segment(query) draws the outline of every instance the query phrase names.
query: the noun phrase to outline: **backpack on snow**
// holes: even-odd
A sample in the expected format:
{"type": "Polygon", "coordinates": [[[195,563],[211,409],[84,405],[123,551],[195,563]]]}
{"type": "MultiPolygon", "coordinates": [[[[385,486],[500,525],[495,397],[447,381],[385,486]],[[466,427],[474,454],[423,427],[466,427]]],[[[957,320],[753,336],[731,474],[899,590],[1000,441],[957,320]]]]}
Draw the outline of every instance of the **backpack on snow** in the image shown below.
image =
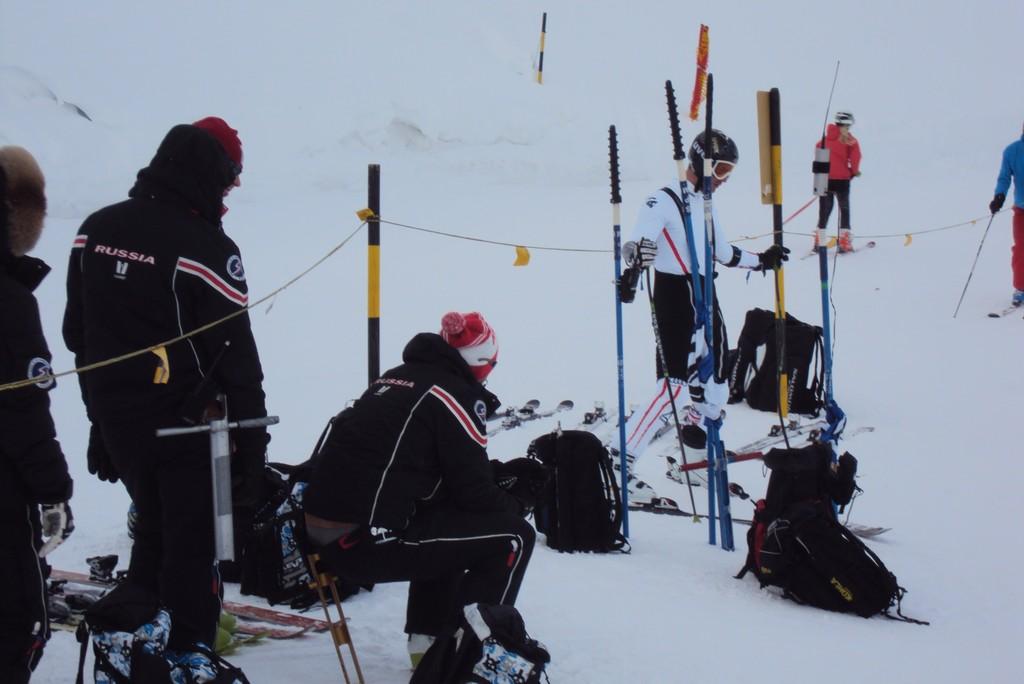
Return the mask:
{"type": "Polygon", "coordinates": [[[94,654],[94,679],[97,684],[250,684],[244,673],[209,649],[197,644],[194,651],[180,653],[166,649],[171,629],[171,617],[168,611],[161,608],[157,596],[138,586],[124,581],[88,608],[75,636],[81,645],[76,684],[82,684],[87,645],[92,641],[94,654]]]}
{"type": "MultiPolygon", "coordinates": [[[[747,312],[744,324],[740,334],[734,359],[728,365],[730,394],[729,403],[737,403],[745,398],[752,408],[773,412],[778,410],[777,360],[774,312],[756,308],[747,312]],[[758,352],[763,346],[763,354],[758,364],[758,352]]],[[[824,381],[822,328],[804,323],[786,313],[786,370],[789,380],[788,395],[790,413],[818,416],[823,406],[824,381]]]]}
{"type": "Polygon", "coordinates": [[[494,684],[539,684],[550,656],[545,646],[528,636],[521,614],[513,606],[482,604],[465,605],[459,627],[452,633],[439,636],[426,652],[414,672],[409,684],[463,684],[467,682],[494,684]]]}
{"type": "Polygon", "coordinates": [[[909,622],[920,622],[903,616],[899,608],[905,590],[875,553],[836,519],[832,504],[843,505],[849,503],[855,490],[856,459],[844,453],[838,469],[831,468],[831,447],[827,444],[813,444],[802,448],[770,450],[764,457],[765,464],[772,470],[766,497],[756,503],[753,523],[747,535],[748,551],[746,562],[736,578],[741,578],[750,570],[758,578],[761,587],[774,586],[781,588],[785,597],[800,603],[838,612],[850,612],[866,618],[880,613],[890,617],[889,611],[895,605],[898,618],[909,622]]]}
{"type": "Polygon", "coordinates": [[[548,547],[561,551],[582,551],[605,552],[628,549],[628,544],[620,532],[622,517],[621,499],[608,450],[593,433],[582,430],[565,430],[543,435],[534,440],[528,448],[528,455],[538,460],[550,469],[551,476],[535,507],[534,516],[537,530],[545,535],[548,547]]]}

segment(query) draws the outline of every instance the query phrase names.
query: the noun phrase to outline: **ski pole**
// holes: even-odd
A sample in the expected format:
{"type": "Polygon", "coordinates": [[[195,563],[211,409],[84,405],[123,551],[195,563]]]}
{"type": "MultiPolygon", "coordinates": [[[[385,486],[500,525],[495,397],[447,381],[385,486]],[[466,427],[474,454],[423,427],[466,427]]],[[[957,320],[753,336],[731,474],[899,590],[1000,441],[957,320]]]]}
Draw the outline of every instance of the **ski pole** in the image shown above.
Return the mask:
{"type": "Polygon", "coordinates": [[[621,199],[616,127],[612,124],[609,128],[609,153],[611,196],[613,223],[613,241],[615,285],[616,344],[617,354],[617,371],[620,473],[623,516],[622,533],[625,538],[629,539],[628,506],[628,469],[626,455],[625,399],[624,380],[624,357],[622,307],[620,284],[622,275],[620,263],[621,255],[621,221],[620,217],[621,199]]]}
{"type": "MultiPolygon", "coordinates": [[[[704,146],[702,175],[705,234],[704,302],[706,322],[705,334],[707,361],[697,366],[709,369],[706,375],[699,371],[698,378],[703,383],[709,381],[714,382],[716,361],[715,357],[714,322],[715,301],[714,292],[715,266],[714,256],[715,246],[715,231],[712,195],[712,179],[715,161],[712,156],[712,127],[714,83],[713,75],[709,73],[707,77],[706,93],[704,146]]],[[[716,496],[721,537],[720,543],[722,550],[733,551],[734,547],[727,463],[724,446],[720,436],[721,417],[713,421],[705,417],[709,483],[709,513],[713,511],[716,496]]],[[[713,521],[709,518],[712,523],[708,542],[714,543],[713,521]]]]}
{"type": "Polygon", "coordinates": [[[956,318],[972,277],[981,253],[984,242],[987,237],[988,232],[995,215],[993,212],[985,229],[970,271],[956,308],[952,317],[956,318]]]}

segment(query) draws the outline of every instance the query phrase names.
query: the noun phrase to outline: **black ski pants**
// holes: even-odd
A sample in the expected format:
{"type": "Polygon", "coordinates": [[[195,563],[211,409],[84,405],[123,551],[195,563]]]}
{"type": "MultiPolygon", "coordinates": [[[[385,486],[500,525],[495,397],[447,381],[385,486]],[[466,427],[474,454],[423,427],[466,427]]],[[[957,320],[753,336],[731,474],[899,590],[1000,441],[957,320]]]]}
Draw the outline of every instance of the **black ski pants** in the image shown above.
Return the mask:
{"type": "Polygon", "coordinates": [[[44,646],[49,636],[49,629],[44,575],[45,565],[38,557],[39,529],[38,506],[0,502],[0,587],[4,588],[0,600],[0,683],[23,684],[28,682],[32,673],[42,656],[44,646]]]}
{"type": "Polygon", "coordinates": [[[340,577],[358,584],[410,581],[405,632],[438,636],[455,627],[463,606],[478,602],[493,604],[514,604],[533,550],[536,533],[529,522],[512,513],[479,513],[449,510],[420,512],[407,529],[396,536],[386,533],[374,535],[364,527],[320,549],[321,559],[340,577]]]}
{"type": "MultiPolygon", "coordinates": [[[[696,319],[693,279],[688,275],[678,275],[655,271],[654,290],[654,307],[661,347],[668,367],[668,375],[685,383],[690,379],[689,359],[695,347],[694,331],[696,319]]],[[[716,294],[713,304],[713,339],[715,359],[714,376],[717,381],[724,382],[726,378],[725,367],[728,345],[727,332],[723,321],[716,294]]],[[[656,348],[656,367],[660,378],[664,374],[661,356],[656,348]]],[[[702,284],[703,279],[697,281],[702,284]]]]}
{"type": "Polygon", "coordinates": [[[830,179],[828,183],[828,191],[819,198],[819,212],[818,227],[822,229],[826,228],[833,206],[834,198],[838,200],[839,210],[839,228],[849,230],[851,226],[850,221],[850,206],[849,202],[850,192],[850,180],[830,179]]]}
{"type": "Polygon", "coordinates": [[[135,505],[137,514],[128,580],[155,593],[172,613],[172,628],[168,648],[187,650],[197,641],[213,646],[220,609],[221,584],[214,556],[212,484],[208,436],[204,434],[156,437],[155,429],[182,426],[181,420],[167,414],[137,419],[130,423],[101,421],[100,429],[109,454],[135,505]]]}

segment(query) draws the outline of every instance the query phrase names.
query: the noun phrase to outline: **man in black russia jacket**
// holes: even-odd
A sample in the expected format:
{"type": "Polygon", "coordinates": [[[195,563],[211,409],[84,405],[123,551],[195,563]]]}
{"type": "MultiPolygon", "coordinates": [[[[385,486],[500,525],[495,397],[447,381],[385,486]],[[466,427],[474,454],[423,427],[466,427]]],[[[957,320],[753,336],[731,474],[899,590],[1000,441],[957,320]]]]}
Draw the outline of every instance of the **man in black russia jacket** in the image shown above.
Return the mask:
{"type": "MultiPolygon", "coordinates": [[[[101,209],[86,219],[74,240],[68,272],[64,338],[79,367],[105,361],[187,335],[210,323],[213,327],[156,349],[82,374],[82,394],[91,423],[88,467],[102,479],[123,479],[138,513],[128,579],[157,592],[174,617],[169,647],[185,651],[195,641],[212,644],[219,612],[219,577],[214,557],[209,439],[204,434],[157,438],[154,430],[200,422],[221,409],[211,399],[223,392],[232,420],[266,416],[262,371],[247,312],[248,292],[239,249],[222,229],[223,198],[238,183],[243,161],[237,132],[212,116],[190,125],[177,125],[166,134],[149,166],[141,170],[127,200],[101,209]]],[[[267,438],[265,429],[247,429],[232,434],[236,505],[259,499],[267,438]]]]}
{"type": "Polygon", "coordinates": [[[485,417],[496,409],[499,401],[480,384],[496,361],[497,347],[493,332],[479,314],[446,314],[441,334],[418,333],[403,351],[403,364],[384,373],[353,405],[337,416],[314,462],[314,471],[304,495],[310,541],[321,546],[322,559],[340,576],[358,583],[410,581],[406,633],[435,636],[453,624],[462,606],[476,602],[514,604],[536,538],[533,528],[523,517],[535,502],[514,496],[497,484],[486,453],[485,417]]]}
{"type": "Polygon", "coordinates": [[[48,392],[56,385],[50,367],[51,356],[43,334],[38,306],[32,293],[50,270],[42,261],[24,255],[35,245],[42,229],[46,205],[43,176],[33,157],[21,147],[4,147],[0,149],[0,386],[29,380],[24,386],[0,391],[0,607],[0,682],[15,684],[27,683],[50,635],[44,579],[49,570],[38,555],[63,540],[74,529],[68,502],[72,494],[72,483],[50,413],[48,392]],[[52,538],[42,547],[41,532],[52,538]]]}

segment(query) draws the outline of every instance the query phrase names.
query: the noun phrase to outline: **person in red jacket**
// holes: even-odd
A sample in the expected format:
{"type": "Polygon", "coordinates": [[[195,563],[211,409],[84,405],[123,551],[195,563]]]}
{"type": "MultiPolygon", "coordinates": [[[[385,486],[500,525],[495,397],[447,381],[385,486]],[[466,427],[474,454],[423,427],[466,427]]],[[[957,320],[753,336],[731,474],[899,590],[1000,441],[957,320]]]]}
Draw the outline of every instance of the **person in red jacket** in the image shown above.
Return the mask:
{"type": "MultiPolygon", "coordinates": [[[[825,140],[816,144],[818,148],[825,146],[829,149],[829,175],[827,192],[819,198],[819,211],[818,228],[822,231],[826,227],[833,207],[834,198],[838,199],[839,209],[839,237],[838,246],[840,252],[853,251],[849,200],[851,179],[860,175],[861,152],[858,140],[849,131],[854,122],[854,114],[841,110],[835,114],[835,123],[827,126],[825,140]]],[[[814,239],[814,248],[818,247],[817,232],[814,239]]]]}

